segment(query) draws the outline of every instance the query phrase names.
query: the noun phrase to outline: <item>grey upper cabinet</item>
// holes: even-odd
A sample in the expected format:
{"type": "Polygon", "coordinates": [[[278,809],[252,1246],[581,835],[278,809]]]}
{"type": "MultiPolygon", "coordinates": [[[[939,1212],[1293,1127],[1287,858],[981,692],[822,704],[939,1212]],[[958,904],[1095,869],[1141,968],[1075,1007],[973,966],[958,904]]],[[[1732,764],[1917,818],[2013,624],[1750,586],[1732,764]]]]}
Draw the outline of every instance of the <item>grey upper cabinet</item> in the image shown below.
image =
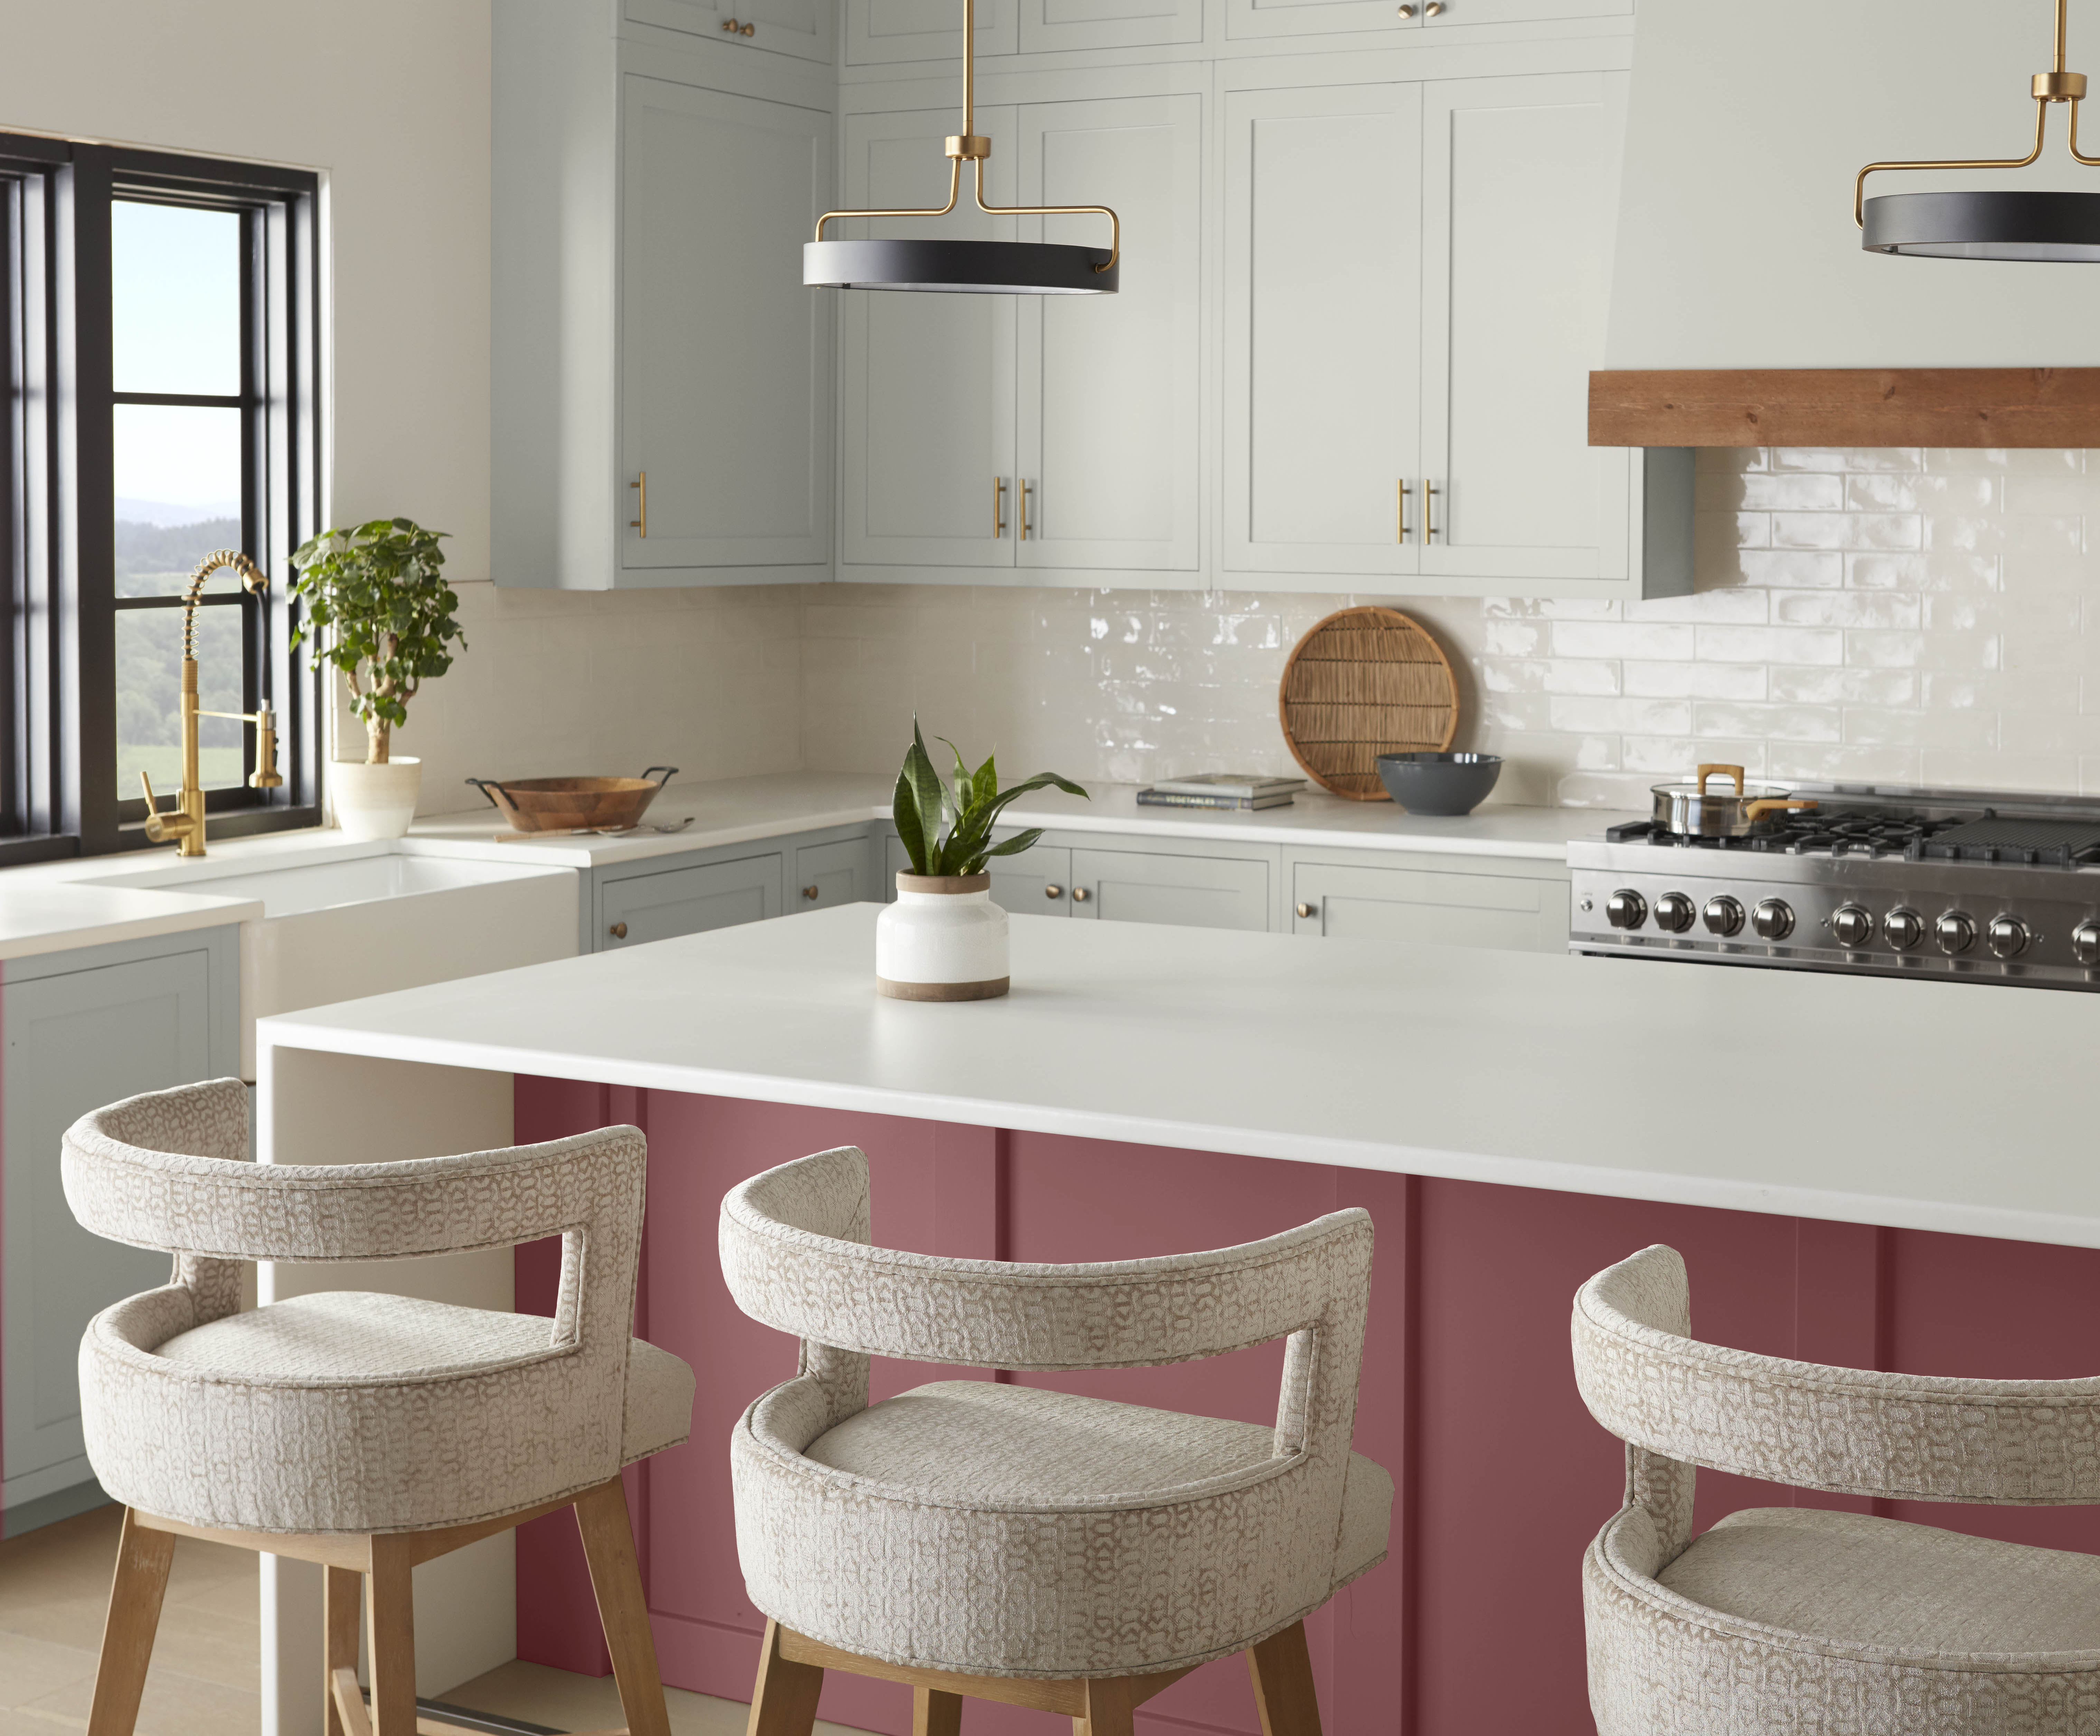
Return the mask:
{"type": "MultiPolygon", "coordinates": [[[[834,77],[829,55],[768,54],[715,27],[716,9],[693,0],[507,0],[494,10],[492,454],[492,573],[498,583],[576,588],[804,581],[831,575],[834,296],[801,285],[801,247],[831,201],[834,77]]],[[[783,29],[797,15],[829,20],[829,0],[778,0],[765,15],[783,29]]]]}
{"type": "Polygon", "coordinates": [[[1202,0],[1019,0],[1019,49],[1022,53],[1148,46],[1201,42],[1204,34],[1202,0]]]}
{"type": "Polygon", "coordinates": [[[1226,0],[1227,37],[1259,39],[1338,33],[1374,33],[1396,41],[1426,45],[1441,37],[1462,37],[1467,26],[1548,24],[1624,16],[1634,12],[1634,0],[1443,0],[1433,18],[1418,0],[1405,18],[1392,0],[1226,0]]]}
{"type": "MultiPolygon", "coordinates": [[[[962,51],[961,0],[844,0],[844,63],[849,67],[902,62],[957,60],[962,51]]],[[[978,0],[974,8],[975,45],[979,61],[1014,54],[1017,46],[1017,0],[978,0]]]]}
{"type": "Polygon", "coordinates": [[[836,0],[624,0],[624,16],[628,21],[716,39],[735,38],[730,46],[744,45],[830,65],[834,58],[833,28],[836,0]]]}

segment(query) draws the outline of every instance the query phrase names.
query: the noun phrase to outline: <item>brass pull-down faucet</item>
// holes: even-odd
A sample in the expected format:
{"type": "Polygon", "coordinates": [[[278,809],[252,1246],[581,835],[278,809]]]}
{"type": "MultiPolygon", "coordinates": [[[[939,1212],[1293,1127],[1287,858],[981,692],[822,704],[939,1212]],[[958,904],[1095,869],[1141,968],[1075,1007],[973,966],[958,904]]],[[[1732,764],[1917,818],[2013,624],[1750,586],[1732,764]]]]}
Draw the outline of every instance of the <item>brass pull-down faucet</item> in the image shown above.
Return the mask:
{"type": "Polygon", "coordinates": [[[258,729],[257,769],[246,782],[257,789],[276,788],[284,782],[276,766],[276,728],[274,714],[266,698],[257,713],[226,713],[199,709],[198,670],[194,646],[195,613],[205,582],[214,571],[230,566],[240,575],[245,589],[258,596],[267,593],[268,576],[240,551],[222,550],[208,554],[192,574],[184,598],[183,656],[181,667],[180,718],[183,756],[182,783],[175,809],[165,815],[157,811],[149,777],[142,768],[140,774],[148,814],[144,831],[155,843],[175,842],[182,858],[205,855],[205,808],[199,769],[198,718],[207,716],[255,723],[258,729]]]}

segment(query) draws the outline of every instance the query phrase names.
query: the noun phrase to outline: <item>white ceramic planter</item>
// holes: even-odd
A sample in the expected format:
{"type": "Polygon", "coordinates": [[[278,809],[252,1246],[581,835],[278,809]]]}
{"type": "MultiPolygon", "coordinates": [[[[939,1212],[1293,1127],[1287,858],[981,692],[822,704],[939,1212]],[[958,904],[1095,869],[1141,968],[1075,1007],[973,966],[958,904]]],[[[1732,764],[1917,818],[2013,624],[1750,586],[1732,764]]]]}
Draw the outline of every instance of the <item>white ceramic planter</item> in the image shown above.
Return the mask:
{"type": "Polygon", "coordinates": [[[1008,913],[990,901],[990,875],[929,877],[897,874],[898,900],[881,911],[876,930],[876,971],[878,993],[895,998],[932,1001],[974,1000],[1004,996],[1010,988],[1008,913]]]}
{"type": "Polygon", "coordinates": [[[337,821],[346,837],[361,840],[395,839],[404,835],[415,816],[420,791],[421,769],[420,758],[403,756],[380,764],[334,760],[329,767],[330,791],[337,821]]]}

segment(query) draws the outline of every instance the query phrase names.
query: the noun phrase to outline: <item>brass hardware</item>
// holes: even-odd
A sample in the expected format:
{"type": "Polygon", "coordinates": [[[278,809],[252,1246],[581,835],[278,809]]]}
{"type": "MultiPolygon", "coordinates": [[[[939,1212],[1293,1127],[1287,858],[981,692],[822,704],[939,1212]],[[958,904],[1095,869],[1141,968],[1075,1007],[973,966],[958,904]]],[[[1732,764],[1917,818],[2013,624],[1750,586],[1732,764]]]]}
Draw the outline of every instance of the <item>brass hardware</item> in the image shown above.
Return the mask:
{"type": "Polygon", "coordinates": [[[184,596],[183,650],[180,677],[180,725],[183,755],[181,785],[174,809],[164,815],[157,809],[149,778],[141,770],[141,784],[148,813],[144,830],[148,839],[154,843],[176,842],[181,857],[202,857],[206,853],[205,798],[199,769],[198,719],[202,716],[232,718],[258,725],[257,769],[246,780],[253,788],[270,789],[283,784],[276,764],[275,716],[266,700],[256,714],[204,712],[198,707],[198,672],[194,641],[195,613],[203,586],[210,575],[223,566],[234,568],[247,591],[258,596],[267,594],[268,578],[244,553],[223,549],[207,555],[192,574],[184,596]]]}
{"type": "Polygon", "coordinates": [[[1713,775],[1727,773],[1732,779],[1737,797],[1744,795],[1745,786],[1745,769],[1740,765],[1720,764],[1702,764],[1697,767],[1695,785],[1699,792],[1703,795],[1706,784],[1713,775]]]}
{"type": "Polygon", "coordinates": [[[814,901],[820,897],[820,888],[816,885],[807,885],[801,889],[802,897],[806,900],[814,901]]]}
{"type": "Polygon", "coordinates": [[[1429,0],[1424,9],[1425,18],[1434,18],[1441,15],[1445,9],[1442,0],[1429,0]]]}
{"type": "Polygon", "coordinates": [[[1438,533],[1434,518],[1434,501],[1440,491],[1431,481],[1425,479],[1423,487],[1424,496],[1424,516],[1423,541],[1425,545],[1434,541],[1438,533]]]}
{"type": "Polygon", "coordinates": [[[1028,540],[1031,530],[1028,508],[1032,484],[1025,479],[1020,482],[1020,516],[1019,536],[1021,540],[1028,540]]]}
{"type": "Polygon", "coordinates": [[[630,522],[630,527],[637,528],[642,539],[646,540],[646,471],[643,469],[638,473],[638,479],[629,483],[629,487],[638,491],[638,518],[630,522]]]}
{"type": "Polygon", "coordinates": [[[1053,901],[1059,899],[1062,896],[1063,888],[1054,883],[1049,883],[1045,885],[1045,895],[1048,899],[1053,901]]]}
{"type": "Polygon", "coordinates": [[[1403,545],[1406,543],[1410,533],[1407,521],[1407,504],[1411,491],[1405,480],[1401,479],[1397,485],[1398,505],[1397,518],[1397,541],[1403,545]]]}
{"type": "Polygon", "coordinates": [[[1120,218],[1113,209],[1096,205],[995,207],[985,202],[984,166],[990,154],[991,141],[974,131],[974,0],[964,0],[964,55],[961,132],[944,139],[944,152],[951,161],[951,183],[946,202],[940,208],[840,209],[825,212],[817,221],[814,239],[822,243],[826,225],[832,220],[849,218],[942,217],[955,210],[959,198],[960,167],[965,159],[974,162],[974,199],[978,210],[990,215],[1035,216],[1074,214],[1105,214],[1111,219],[1112,236],[1110,259],[1092,267],[1097,275],[1115,267],[1120,255],[1120,218]]]}
{"type": "Polygon", "coordinates": [[[1410,4],[1401,4],[1397,8],[1399,16],[1404,20],[1410,19],[1414,15],[1415,7],[1410,4]]]}
{"type": "Polygon", "coordinates": [[[1004,515],[1006,482],[1003,477],[995,477],[995,540],[1002,539],[1006,527],[1004,515]]]}
{"type": "Polygon", "coordinates": [[[747,37],[752,36],[755,32],[755,24],[749,22],[742,22],[732,18],[724,21],[720,27],[723,31],[736,33],[747,37]]]}
{"type": "Polygon", "coordinates": [[[1295,906],[1295,914],[1300,919],[1310,919],[1315,914],[1315,906],[1308,902],[1299,902],[1295,906]]]}
{"type": "Polygon", "coordinates": [[[624,939],[628,932],[628,925],[623,921],[611,925],[608,932],[614,939],[624,939]]]}
{"type": "Polygon", "coordinates": [[[2080,105],[2089,90],[2086,76],[2067,71],[2068,0],[2057,0],[2053,70],[2032,76],[2030,91],[2036,105],[2033,145],[2026,155],[2018,159],[1979,160],[1976,159],[1871,162],[1861,170],[1855,182],[1855,224],[1864,231],[1865,189],[1868,176],[1880,171],[1970,170],[2014,170],[2032,165],[2040,158],[2045,141],[2049,108],[2061,102],[2070,106],[2067,141],[2070,156],[2084,165],[2100,167],[2100,156],[2086,156],[2079,148],[2080,105]]]}
{"type": "Polygon", "coordinates": [[[1074,902],[1086,902],[1091,895],[1088,888],[1076,886],[1072,889],[1071,896],[1074,902]]]}

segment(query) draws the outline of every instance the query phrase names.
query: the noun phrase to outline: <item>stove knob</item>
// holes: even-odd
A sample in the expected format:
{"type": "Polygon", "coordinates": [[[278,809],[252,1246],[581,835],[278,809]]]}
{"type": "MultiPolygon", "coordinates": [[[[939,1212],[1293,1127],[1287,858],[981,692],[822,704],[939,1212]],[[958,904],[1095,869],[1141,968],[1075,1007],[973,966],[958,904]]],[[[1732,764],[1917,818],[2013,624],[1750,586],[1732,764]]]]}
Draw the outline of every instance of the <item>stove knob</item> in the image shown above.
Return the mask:
{"type": "Polygon", "coordinates": [[[1829,923],[1833,936],[1842,945],[1849,949],[1864,946],[1872,940],[1874,930],[1873,919],[1868,911],[1855,905],[1846,905],[1833,913],[1829,923]]]}
{"type": "Polygon", "coordinates": [[[1943,914],[1936,924],[1935,932],[1939,948],[1949,955],[1961,954],[1972,946],[1977,936],[1974,921],[1961,910],[1951,910],[1943,914]]]}
{"type": "Polygon", "coordinates": [[[1795,925],[1794,913],[1787,903],[1780,899],[1766,899],[1756,906],[1751,919],[1754,930],[1760,938],[1772,942],[1785,941],[1792,932],[1795,925]]]}
{"type": "Polygon", "coordinates": [[[1640,927],[1647,920],[1648,908],[1645,898],[1636,890],[1621,889],[1614,892],[1607,901],[1605,909],[1608,921],[1615,928],[1630,930],[1640,927]]]}
{"type": "Polygon", "coordinates": [[[2079,963],[2089,966],[2100,964],[2100,922],[2088,920],[2079,924],[2072,932],[2071,945],[2074,955],[2079,963]]]}
{"type": "Polygon", "coordinates": [[[1992,921],[1987,932],[1990,950],[2001,959],[2010,959],[2019,956],[2030,945],[2032,937],[2025,924],[2018,917],[2002,914],[1992,921]]]}
{"type": "Polygon", "coordinates": [[[1705,905],[1702,914],[1705,925],[1710,932],[1722,937],[1732,936],[1740,932],[1745,924],[1745,914],[1742,905],[1733,897],[1723,894],[1709,900],[1705,905]]]}
{"type": "Polygon", "coordinates": [[[1920,945],[1925,936],[1925,922],[1920,913],[1909,908],[1899,908],[1890,912],[1883,919],[1882,929],[1884,936],[1890,946],[1899,951],[1908,950],[1920,945]]]}
{"type": "MultiPolygon", "coordinates": [[[[1657,927],[1670,933],[1682,934],[1692,929],[1698,914],[1692,899],[1683,892],[1671,892],[1661,896],[1655,904],[1654,916],[1657,927]]],[[[2096,928],[2096,936],[2100,937],[2100,928],[2096,928]]]]}

